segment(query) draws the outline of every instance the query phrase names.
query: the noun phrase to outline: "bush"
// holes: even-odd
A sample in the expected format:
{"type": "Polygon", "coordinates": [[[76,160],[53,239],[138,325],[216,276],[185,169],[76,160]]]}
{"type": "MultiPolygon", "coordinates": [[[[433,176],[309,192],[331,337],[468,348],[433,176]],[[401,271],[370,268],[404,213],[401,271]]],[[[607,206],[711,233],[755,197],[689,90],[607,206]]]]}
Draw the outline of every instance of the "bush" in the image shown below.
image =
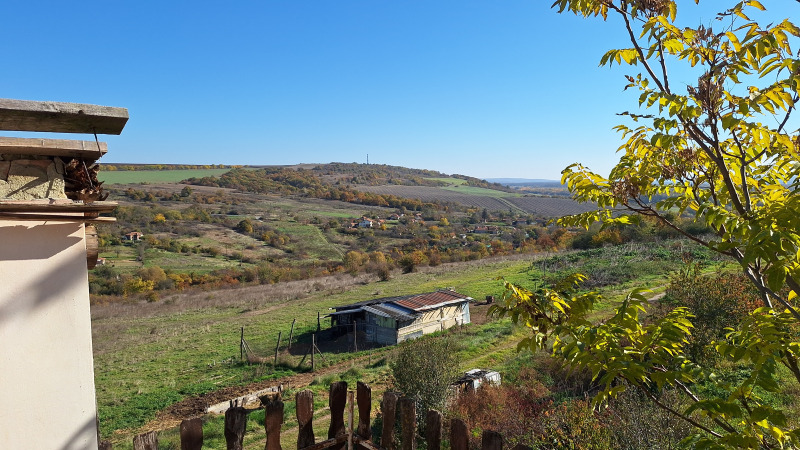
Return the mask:
{"type": "Polygon", "coordinates": [[[434,336],[405,341],[400,344],[396,358],[390,365],[392,376],[393,387],[407,396],[415,399],[418,424],[423,427],[425,414],[432,409],[443,410],[450,385],[458,378],[458,347],[456,341],[449,337],[438,337],[434,336]]]}
{"type": "Polygon", "coordinates": [[[691,320],[694,326],[686,354],[694,361],[703,364],[710,364],[716,361],[718,354],[711,344],[725,336],[727,328],[735,328],[749,312],[760,306],[758,292],[743,274],[719,273],[712,276],[702,276],[696,264],[691,264],[673,276],[667,288],[665,297],[662,303],[670,308],[676,306],[686,306],[695,317],[691,320]]]}

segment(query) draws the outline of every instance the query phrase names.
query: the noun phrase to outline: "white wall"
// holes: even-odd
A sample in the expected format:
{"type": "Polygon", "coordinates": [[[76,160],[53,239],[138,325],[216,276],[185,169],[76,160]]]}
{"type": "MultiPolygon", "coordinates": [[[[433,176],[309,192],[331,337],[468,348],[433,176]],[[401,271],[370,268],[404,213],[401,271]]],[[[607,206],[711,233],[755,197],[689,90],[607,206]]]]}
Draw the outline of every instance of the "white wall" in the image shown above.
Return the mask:
{"type": "Polygon", "coordinates": [[[82,223],[14,221],[0,221],[0,350],[0,449],[50,449],[65,450],[97,448],[96,410],[84,228],[82,223]]]}

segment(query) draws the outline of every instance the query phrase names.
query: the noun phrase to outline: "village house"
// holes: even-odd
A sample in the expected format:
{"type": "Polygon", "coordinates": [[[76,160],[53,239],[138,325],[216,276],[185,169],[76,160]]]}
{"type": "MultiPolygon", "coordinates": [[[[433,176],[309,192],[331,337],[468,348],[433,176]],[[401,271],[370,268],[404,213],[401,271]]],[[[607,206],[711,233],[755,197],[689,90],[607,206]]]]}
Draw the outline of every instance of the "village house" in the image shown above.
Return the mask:
{"type": "Polygon", "coordinates": [[[393,345],[403,341],[459,325],[470,323],[469,302],[472,298],[449,289],[426,293],[376,299],[334,307],[335,312],[329,314],[334,335],[340,335],[352,332],[354,324],[359,333],[363,333],[367,342],[383,345],[393,345]]]}
{"type": "Polygon", "coordinates": [[[139,232],[130,232],[124,235],[124,239],[128,241],[137,242],[141,240],[143,236],[143,233],[139,232]]]}

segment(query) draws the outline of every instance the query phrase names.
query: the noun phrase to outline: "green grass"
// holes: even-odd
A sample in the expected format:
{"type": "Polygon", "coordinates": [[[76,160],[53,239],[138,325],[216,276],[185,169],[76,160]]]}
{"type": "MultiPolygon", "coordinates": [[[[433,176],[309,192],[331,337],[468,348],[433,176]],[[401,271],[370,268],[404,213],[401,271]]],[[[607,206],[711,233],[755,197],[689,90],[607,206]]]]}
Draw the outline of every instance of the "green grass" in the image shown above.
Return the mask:
{"type": "MultiPolygon", "coordinates": [[[[128,430],[113,434],[115,443],[129,442],[135,428],[154,418],[157,411],[184,397],[230,386],[272,379],[292,372],[283,366],[259,365],[250,366],[239,362],[239,327],[245,327],[245,338],[257,349],[269,355],[279,332],[287,336],[293,319],[297,319],[294,336],[305,336],[315,328],[317,311],[325,315],[331,307],[377,297],[410,294],[450,287],[481,302],[489,294],[499,299],[503,291],[500,276],[512,282],[530,286],[534,277],[586,266],[586,262],[627,265],[632,261],[620,257],[629,251],[614,247],[549,258],[551,266],[563,258],[564,265],[558,269],[527,260],[513,261],[484,260],[464,265],[442,266],[430,272],[399,275],[387,282],[351,286],[344,290],[314,290],[290,299],[265,295],[245,298],[235,289],[196,293],[176,311],[170,308],[171,297],[167,295],[159,304],[139,305],[133,309],[95,309],[93,320],[96,383],[102,435],[109,438],[116,429],[128,430]]],[[[508,320],[479,327],[465,327],[461,340],[466,344],[462,361],[470,368],[503,364],[515,354],[514,345],[521,330],[511,330],[508,320]]],[[[641,274],[650,277],[647,282],[656,287],[663,285],[662,271],[669,271],[668,265],[656,265],[641,274]]],[[[321,366],[336,364],[367,352],[327,354],[321,366]]],[[[359,367],[350,377],[379,379],[379,367],[374,371],[359,367]]],[[[283,359],[292,367],[300,362],[300,356],[283,355],[283,359]]],[[[601,307],[612,308],[614,301],[610,300],[601,307]]],[[[673,270],[681,265],[673,260],[673,270]]],[[[375,360],[387,356],[376,353],[375,360]]],[[[629,288],[636,281],[626,280],[629,288]]]]}
{"type": "Polygon", "coordinates": [[[117,184],[156,183],[173,183],[194,177],[199,178],[209,176],[219,176],[229,171],[231,169],[188,169],[186,170],[153,170],[131,171],[100,171],[98,174],[98,180],[104,182],[108,185],[117,184]]]}
{"type": "Polygon", "coordinates": [[[458,178],[440,177],[431,177],[426,179],[435,181],[449,184],[451,186],[460,186],[466,184],[467,182],[466,180],[458,178]]]}
{"type": "Polygon", "coordinates": [[[450,185],[452,186],[441,187],[440,189],[447,190],[460,193],[460,194],[481,196],[499,198],[516,197],[520,197],[521,194],[507,192],[491,189],[469,186],[450,185]]]}

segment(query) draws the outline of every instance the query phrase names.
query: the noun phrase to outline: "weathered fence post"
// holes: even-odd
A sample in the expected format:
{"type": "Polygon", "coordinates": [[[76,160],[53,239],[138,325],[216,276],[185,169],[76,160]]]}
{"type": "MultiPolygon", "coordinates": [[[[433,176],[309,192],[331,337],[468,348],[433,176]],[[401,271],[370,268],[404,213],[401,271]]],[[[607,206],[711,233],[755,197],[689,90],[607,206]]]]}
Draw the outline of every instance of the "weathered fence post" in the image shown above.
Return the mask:
{"type": "Polygon", "coordinates": [[[244,327],[241,327],[240,342],[240,359],[241,361],[244,357],[244,342],[243,331],[244,327]]]}
{"type": "Polygon", "coordinates": [[[284,414],[284,404],[279,393],[275,395],[269,395],[261,397],[261,401],[265,408],[265,420],[264,424],[265,428],[266,438],[265,450],[282,450],[280,439],[280,432],[284,414]]]}
{"type": "Polygon", "coordinates": [[[296,318],[294,318],[291,326],[289,338],[287,347],[287,351],[291,349],[293,335],[293,331],[295,326],[296,318]]]}
{"type": "Polygon", "coordinates": [[[441,444],[441,433],[442,415],[439,411],[433,410],[427,411],[425,429],[427,446],[427,450],[440,450],[441,444]]]}
{"type": "Polygon", "coordinates": [[[279,333],[276,346],[274,360],[274,366],[277,366],[278,357],[279,349],[281,341],[282,336],[282,332],[279,332],[279,333]]]}
{"type": "Polygon", "coordinates": [[[370,418],[371,410],[371,388],[360,380],[357,384],[357,399],[359,415],[359,421],[357,431],[359,437],[364,440],[371,440],[370,418]]]}
{"type": "Polygon", "coordinates": [[[450,433],[450,444],[451,450],[469,450],[469,436],[466,424],[463,420],[455,418],[451,420],[450,433]]]}
{"type": "Polygon", "coordinates": [[[311,368],[312,374],[315,370],[315,353],[316,349],[315,338],[315,334],[312,334],[311,355],[311,368]]]}
{"type": "Polygon", "coordinates": [[[503,444],[503,440],[502,435],[497,432],[489,430],[485,430],[482,435],[481,450],[502,450],[503,444]]]}
{"type": "Polygon", "coordinates": [[[401,415],[401,450],[416,450],[416,445],[415,439],[416,435],[416,407],[414,399],[406,397],[402,397],[399,401],[399,407],[401,415]]]}
{"type": "Polygon", "coordinates": [[[196,418],[183,420],[180,425],[180,432],[181,450],[198,450],[202,449],[203,439],[202,418],[196,418]]]}
{"type": "Polygon", "coordinates": [[[357,329],[356,322],[354,322],[353,325],[353,335],[354,351],[357,352],[358,352],[357,336],[357,329]]]}
{"type": "Polygon", "coordinates": [[[313,426],[313,392],[309,390],[304,390],[296,394],[296,415],[299,429],[297,443],[297,448],[302,449],[314,444],[315,440],[313,426]]]}
{"type": "Polygon", "coordinates": [[[245,431],[248,412],[237,404],[235,404],[225,412],[225,423],[224,434],[227,446],[227,450],[243,450],[243,439],[245,431]]]}
{"type": "Polygon", "coordinates": [[[157,431],[152,431],[150,432],[144,433],[134,437],[133,440],[133,446],[134,450],[158,450],[158,446],[157,431]]]}
{"type": "MultiPolygon", "coordinates": [[[[332,383],[330,387],[329,404],[331,415],[331,419],[328,434],[328,439],[336,438],[346,433],[344,421],[344,411],[347,399],[347,382],[341,380],[340,382],[332,383]]],[[[330,447],[334,450],[338,450],[343,448],[345,444],[343,443],[330,447]]]]}
{"type": "Polygon", "coordinates": [[[347,399],[348,403],[348,416],[347,439],[347,450],[353,450],[354,421],[354,408],[355,400],[353,391],[348,391],[347,399]]]}
{"type": "Polygon", "coordinates": [[[383,393],[382,410],[382,431],[380,445],[387,450],[394,450],[394,428],[396,421],[396,408],[398,399],[398,395],[396,393],[387,391],[383,393]]]}

